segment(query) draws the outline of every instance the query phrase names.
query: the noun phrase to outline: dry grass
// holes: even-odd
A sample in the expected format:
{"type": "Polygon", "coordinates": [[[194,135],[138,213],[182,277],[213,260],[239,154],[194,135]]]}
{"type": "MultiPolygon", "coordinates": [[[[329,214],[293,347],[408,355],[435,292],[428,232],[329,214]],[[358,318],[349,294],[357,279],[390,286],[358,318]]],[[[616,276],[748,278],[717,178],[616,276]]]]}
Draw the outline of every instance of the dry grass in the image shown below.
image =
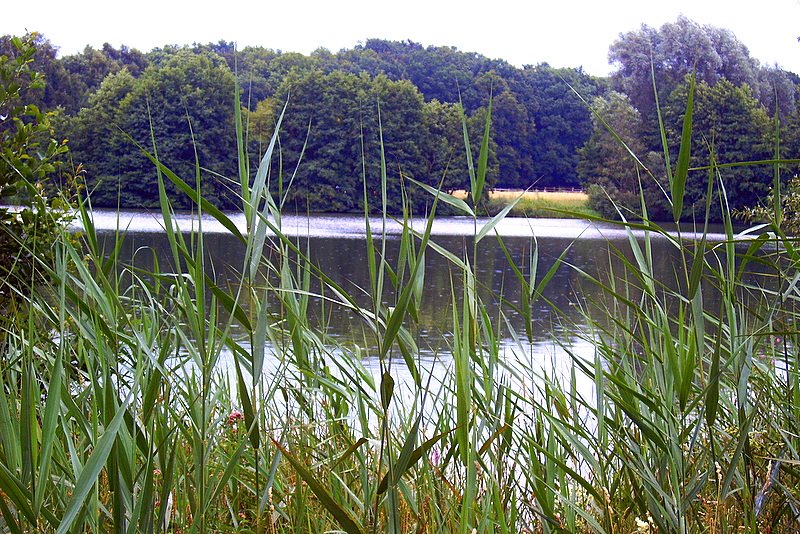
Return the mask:
{"type": "Polygon", "coordinates": [[[502,190],[504,191],[494,191],[490,193],[490,199],[496,200],[513,201],[522,193],[523,200],[534,200],[558,203],[562,202],[567,203],[578,203],[588,201],[588,196],[585,192],[579,191],[555,191],[551,192],[543,191],[528,191],[526,192],[502,190]]]}
{"type": "MultiPolygon", "coordinates": [[[[577,191],[540,191],[502,190],[489,192],[489,200],[486,207],[489,214],[493,215],[501,211],[512,202],[516,201],[516,205],[511,210],[508,215],[513,217],[556,218],[580,218],[598,215],[589,208],[588,196],[585,192],[577,191]]],[[[467,195],[466,191],[458,190],[453,192],[454,196],[465,199],[467,195]]]]}
{"type": "MultiPolygon", "coordinates": [[[[555,202],[575,203],[588,201],[588,195],[584,192],[562,191],[555,191],[551,192],[543,191],[530,191],[524,192],[520,190],[504,190],[500,191],[490,191],[489,196],[490,200],[512,201],[522,194],[524,200],[537,200],[555,202]]],[[[468,193],[463,190],[455,190],[452,194],[458,198],[465,199],[468,193]]]]}

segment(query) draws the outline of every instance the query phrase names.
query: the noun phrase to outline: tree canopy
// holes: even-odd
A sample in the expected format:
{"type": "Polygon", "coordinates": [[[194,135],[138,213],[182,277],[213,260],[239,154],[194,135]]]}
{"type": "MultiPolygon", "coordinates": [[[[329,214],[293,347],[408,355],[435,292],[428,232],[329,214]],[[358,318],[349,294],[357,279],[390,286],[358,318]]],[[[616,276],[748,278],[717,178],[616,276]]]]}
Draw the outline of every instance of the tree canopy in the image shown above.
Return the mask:
{"type": "MultiPolygon", "coordinates": [[[[85,48],[81,53],[57,58],[57,47],[39,35],[33,63],[48,84],[30,88],[29,102],[56,114],[55,126],[71,143],[73,159],[85,166],[94,206],[155,206],[155,173],[133,143],[157,150],[160,158],[188,181],[194,181],[195,157],[202,169],[203,190],[211,201],[229,209],[237,204],[227,185],[237,171],[233,118],[234,80],[238,79],[253,167],[285,105],[286,113],[280,135],[281,167],[274,170],[273,188],[294,175],[288,199],[304,210],[350,211],[362,209],[365,179],[369,204],[374,204],[380,170],[381,137],[391,184],[390,207],[398,210],[405,177],[455,190],[468,184],[461,116],[474,143],[480,139],[488,104],[492,100],[490,186],[510,188],[593,186],[608,215],[616,214],[609,198],[632,210],[645,174],[646,194],[658,206],[669,204],[663,193],[663,150],[658,111],[662,117],[671,160],[674,164],[687,93],[687,76],[694,73],[698,81],[693,164],[702,165],[712,154],[719,161],[763,159],[774,129],[766,118],[778,112],[787,151],[800,149],[800,120],[796,104],[799,76],[775,67],[761,66],[729,30],[701,25],[682,17],[657,29],[647,26],[621,35],[609,48],[609,58],[616,69],[608,79],[592,77],[579,69],[555,68],[545,64],[516,67],[504,61],[448,47],[375,39],[335,53],[321,48],[308,55],[258,47],[238,49],[230,42],[161,47],[145,53],[126,47],[85,48]],[[605,129],[615,123],[643,167],[632,174],[628,151],[611,146],[617,138],[605,129]]],[[[727,172],[728,188],[741,203],[755,203],[768,192],[769,175],[754,168],[727,172]]],[[[691,200],[684,215],[691,216],[691,206],[703,201],[705,177],[697,175],[687,186],[691,200]]],[[[426,199],[412,187],[405,188],[417,209],[425,209],[426,199]]],[[[9,49],[12,37],[0,37],[0,52],[9,49]]]]}
{"type": "MultiPolygon", "coordinates": [[[[625,97],[632,122],[618,121],[622,103],[610,107],[601,100],[594,105],[599,117],[593,124],[594,132],[581,153],[581,177],[585,186],[597,186],[589,192],[604,215],[614,217],[618,206],[630,208],[632,200],[640,197],[640,183],[628,180],[630,154],[626,151],[608,147],[607,125],[618,124],[620,136],[633,135],[628,144],[648,169],[663,168],[658,155],[663,154],[662,129],[667,141],[667,151],[673,165],[677,162],[682,127],[689,94],[689,78],[696,78],[691,146],[691,167],[700,167],[715,163],[749,162],[770,159],[777,138],[769,117],[776,114],[784,123],[783,137],[795,139],[797,76],[774,67],[761,66],[730,31],[696,23],[682,16],[658,29],[644,25],[638,30],[623,34],[610,46],[609,59],[617,67],[610,77],[611,87],[625,97]],[[610,198],[619,204],[616,208],[606,200],[610,198]]],[[[720,172],[731,208],[739,209],[756,204],[768,194],[773,172],[762,165],[724,168],[720,172]]],[[[687,181],[683,217],[694,218],[706,203],[707,171],[691,172],[687,181]]],[[[641,186],[651,199],[647,207],[667,214],[668,196],[649,186],[641,186]]],[[[712,217],[719,219],[721,209],[719,202],[712,202],[712,217]]],[[[651,184],[664,181],[651,173],[651,184]]]]}

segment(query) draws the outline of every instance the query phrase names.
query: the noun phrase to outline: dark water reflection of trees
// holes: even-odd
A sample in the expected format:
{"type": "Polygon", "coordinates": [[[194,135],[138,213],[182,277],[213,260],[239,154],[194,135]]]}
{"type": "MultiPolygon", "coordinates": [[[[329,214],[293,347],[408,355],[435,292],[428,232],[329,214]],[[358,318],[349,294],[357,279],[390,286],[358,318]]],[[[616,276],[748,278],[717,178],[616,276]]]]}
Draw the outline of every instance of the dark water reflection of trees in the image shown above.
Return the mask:
{"type": "MultiPolygon", "coordinates": [[[[587,282],[580,270],[605,282],[612,271],[618,280],[635,281],[635,269],[624,270],[625,260],[635,266],[635,259],[625,233],[606,232],[606,236],[576,237],[569,226],[582,223],[564,220],[563,238],[557,231],[536,239],[538,254],[537,282],[541,280],[564,251],[563,263],[533,306],[533,334],[536,342],[562,336],[566,341],[584,324],[583,313],[588,309],[604,306],[608,298],[597,284],[587,282]]],[[[461,257],[467,257],[476,270],[483,301],[491,318],[505,330],[506,320],[521,336],[525,330],[523,317],[513,309],[522,302],[521,287],[495,237],[487,236],[480,242],[477,258],[472,258],[472,236],[448,234],[433,236],[435,242],[461,257]]],[[[337,233],[336,219],[328,231],[311,232],[315,236],[295,238],[301,250],[308,250],[311,261],[363,305],[369,307],[370,279],[365,238],[337,233]]],[[[423,299],[415,329],[421,346],[435,350],[444,348],[451,328],[453,302],[451,287],[460,295],[461,272],[448,260],[432,250],[426,254],[423,299]]],[[[244,260],[244,247],[226,233],[207,233],[205,239],[209,269],[220,286],[235,286],[244,260]]],[[[136,232],[135,224],[129,231],[122,249],[121,263],[131,263],[146,269],[152,267],[154,253],[158,258],[160,269],[165,272],[171,269],[166,235],[154,232],[136,232]]],[[[325,323],[329,334],[344,340],[363,341],[365,335],[360,320],[350,311],[327,304],[322,308],[319,299],[313,299],[309,311],[313,321],[325,323]]],[[[676,272],[680,272],[680,251],[666,239],[656,238],[651,241],[655,279],[667,287],[677,287],[676,272]]],[[[510,234],[502,239],[518,266],[527,273],[534,240],[510,234]]],[[[386,245],[387,257],[392,268],[397,260],[400,241],[396,236],[389,236],[386,245]]],[[[709,283],[705,285],[705,306],[715,308],[715,292],[709,283]]],[[[390,305],[394,296],[387,278],[385,300],[390,305]]],[[[632,282],[628,288],[634,301],[640,290],[632,282]]],[[[319,291],[319,284],[312,284],[312,291],[319,291]]]]}
{"type": "MultiPolygon", "coordinates": [[[[533,306],[533,333],[535,340],[552,339],[553,335],[568,339],[584,326],[583,313],[592,306],[604,308],[609,298],[597,284],[589,283],[580,271],[606,282],[613,272],[616,279],[628,281],[629,296],[635,300],[639,293],[636,280],[635,258],[625,233],[608,226],[593,227],[584,221],[537,220],[529,223],[516,220],[503,227],[505,245],[520,269],[527,273],[532,249],[536,245],[538,253],[537,282],[542,280],[557,259],[563,254],[563,263],[533,306]]],[[[301,250],[308,250],[310,260],[363,305],[368,307],[370,281],[366,240],[357,232],[364,221],[357,217],[312,217],[312,223],[300,222],[293,238],[301,250]]],[[[514,308],[522,303],[521,288],[496,237],[488,235],[479,243],[477,259],[472,257],[472,223],[456,219],[445,219],[434,241],[460,257],[467,257],[477,273],[481,296],[490,318],[505,331],[506,320],[521,335],[525,330],[523,318],[514,308]]],[[[453,301],[451,287],[460,295],[461,273],[449,260],[432,250],[426,254],[423,300],[416,329],[421,345],[435,350],[443,348],[451,326],[453,301]]],[[[139,216],[134,215],[122,248],[121,262],[151,270],[155,254],[162,272],[173,271],[166,236],[143,224],[138,224],[139,216]]],[[[204,236],[209,272],[220,286],[236,285],[244,260],[244,246],[224,232],[208,232],[204,236]]],[[[328,333],[340,339],[364,340],[363,325],[351,311],[326,304],[323,308],[320,299],[313,299],[308,313],[312,320],[326,325],[328,333]]],[[[679,249],[667,239],[655,237],[651,240],[654,276],[658,284],[674,289],[682,267],[679,249]]],[[[387,237],[386,250],[389,264],[395,268],[400,244],[399,237],[395,234],[387,237]]],[[[710,283],[704,286],[705,305],[710,309],[715,308],[715,291],[710,283]]],[[[394,297],[387,277],[385,300],[390,306],[394,297]]],[[[276,262],[274,251],[267,249],[266,255],[276,262]]],[[[312,284],[311,291],[319,291],[319,284],[312,284]]],[[[506,330],[500,337],[510,336],[506,330]]]]}

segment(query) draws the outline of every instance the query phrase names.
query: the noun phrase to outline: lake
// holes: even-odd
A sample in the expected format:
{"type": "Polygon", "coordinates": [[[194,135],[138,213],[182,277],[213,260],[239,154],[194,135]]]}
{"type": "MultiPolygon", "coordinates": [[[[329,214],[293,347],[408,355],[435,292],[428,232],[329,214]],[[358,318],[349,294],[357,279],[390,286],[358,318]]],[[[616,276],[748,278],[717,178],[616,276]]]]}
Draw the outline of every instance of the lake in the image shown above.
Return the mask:
{"type": "MultiPolygon", "coordinates": [[[[533,306],[533,339],[521,343],[511,335],[506,322],[524,338],[524,320],[513,308],[521,303],[521,289],[495,236],[487,235],[479,244],[477,258],[471,258],[489,315],[499,327],[501,350],[511,359],[524,358],[557,367],[564,358],[564,348],[590,356],[593,348],[580,333],[585,324],[584,313],[591,303],[602,302],[603,294],[597,286],[586,282],[579,271],[602,277],[622,262],[612,252],[633,262],[628,233],[618,226],[571,219],[536,219],[506,218],[495,227],[518,266],[527,265],[533,246],[538,252],[537,280],[541,280],[566,249],[563,264],[533,306]]],[[[364,305],[368,305],[369,276],[364,216],[336,215],[283,216],[282,231],[298,241],[302,250],[308,250],[311,261],[364,305]]],[[[431,250],[426,254],[424,288],[416,341],[425,360],[422,365],[432,370],[442,361],[447,366],[452,314],[451,285],[460,283],[460,274],[447,259],[431,250]]],[[[126,232],[121,263],[150,268],[156,256],[163,271],[169,269],[169,251],[160,213],[98,211],[93,212],[94,223],[101,234],[112,237],[118,228],[126,232]]],[[[201,226],[192,215],[178,214],[175,219],[181,229],[188,232],[202,227],[211,272],[220,287],[236,281],[243,267],[245,248],[216,221],[203,219],[201,226]]],[[[310,313],[326,326],[327,333],[340,342],[362,346],[367,367],[378,364],[368,357],[374,350],[359,318],[346,309],[320,305],[318,300],[310,313]]],[[[434,220],[432,241],[461,257],[471,256],[475,227],[472,219],[463,217],[445,217],[434,220]]],[[[679,250],[669,239],[658,237],[652,240],[657,279],[674,285],[673,267],[679,256],[679,250]]],[[[401,225],[390,220],[386,229],[387,258],[392,265],[398,254],[401,225]]],[[[231,219],[244,231],[244,216],[234,214],[231,219]]],[[[381,233],[382,221],[371,220],[372,233],[381,233]]],[[[413,220],[414,229],[423,230],[425,220],[413,220]]],[[[711,233],[710,240],[724,240],[724,234],[711,233]]],[[[385,297],[390,304],[393,297],[390,291],[385,297]]],[[[489,220],[479,219],[478,228],[489,220]]],[[[643,232],[633,232],[641,239],[643,232]]]]}

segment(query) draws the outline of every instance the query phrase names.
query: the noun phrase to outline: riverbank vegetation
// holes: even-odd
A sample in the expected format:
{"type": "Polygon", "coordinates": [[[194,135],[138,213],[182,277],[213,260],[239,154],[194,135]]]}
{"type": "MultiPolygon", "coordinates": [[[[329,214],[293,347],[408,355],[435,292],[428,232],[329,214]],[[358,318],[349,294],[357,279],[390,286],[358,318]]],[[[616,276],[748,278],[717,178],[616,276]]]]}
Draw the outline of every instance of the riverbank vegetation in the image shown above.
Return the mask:
{"type": "MultiPolygon", "coordinates": [[[[51,280],[23,298],[20,321],[4,323],[0,350],[0,531],[312,532],[784,532],[796,530],[800,513],[798,434],[799,407],[797,241],[784,232],[782,204],[776,201],[767,224],[734,235],[724,167],[711,155],[703,171],[708,178],[697,235],[673,234],[648,217],[647,184],[657,178],[641,170],[640,207],[619,207],[617,227],[628,235],[628,249],[608,248],[608,270],[596,276],[579,270],[583,283],[599,288],[600,297],[575,303],[584,317],[578,326],[564,314],[558,327],[572,331],[572,342],[561,342],[562,360],[541,363],[531,344],[534,314],[556,269],[578,269],[558,259],[542,272],[536,239],[531,239],[522,263],[508,253],[510,275],[523,289],[519,303],[484,289],[476,272],[481,241],[498,238],[492,230],[502,217],[479,219],[472,204],[420,182],[403,184],[425,193],[429,210],[426,228],[404,226],[397,257],[388,257],[381,225],[370,226],[370,211],[389,219],[387,199],[393,186],[385,155],[377,145],[377,177],[364,165],[361,186],[371,282],[355,297],[307,258],[307,243],[282,232],[282,210],[291,208],[294,168],[277,166],[284,115],[276,114],[276,126],[258,164],[251,169],[244,135],[233,136],[238,170],[231,182],[248,225],[244,233],[206,197],[199,160],[189,175],[176,175],[146,144],[139,152],[151,164],[171,254],[145,268],[117,263],[125,229],[103,239],[92,226],[92,196],[79,199],[80,244],[64,227],[52,244],[52,261],[34,253],[32,266],[51,280]],[[235,282],[218,285],[213,275],[220,260],[206,255],[203,216],[217,220],[246,251],[235,282]],[[439,246],[429,232],[435,216],[441,206],[476,220],[467,251],[454,253],[439,246]],[[430,357],[419,344],[418,311],[431,306],[452,319],[445,349],[430,357]],[[425,256],[445,256],[452,268],[450,297],[426,303],[419,290],[425,282],[425,256]],[[324,309],[343,307],[363,323],[364,344],[341,343],[326,333],[324,309]],[[654,239],[667,240],[680,254],[670,279],[658,278],[651,246],[654,239]],[[197,232],[179,232],[172,223],[177,205],[190,206],[198,218],[197,232]],[[713,241],[702,227],[716,209],[724,221],[724,237],[713,241]],[[488,298],[502,301],[497,316],[487,314],[488,298]],[[525,328],[515,331],[505,319],[519,315],[525,328]],[[370,185],[376,185],[381,203],[372,207],[370,185]],[[434,374],[429,363],[448,371],[434,374]]],[[[683,216],[692,162],[695,83],[690,77],[675,165],[665,165],[663,197],[673,223],[683,216]]],[[[463,141],[470,197],[480,199],[489,183],[493,104],[487,104],[478,139],[463,141]]],[[[769,161],[775,191],[780,191],[785,160],[769,161]]],[[[236,106],[233,131],[244,132],[243,118],[236,106]]],[[[665,134],[661,153],[667,162],[671,146],[665,134]]],[[[373,100],[371,110],[381,118],[386,111],[373,100]]],[[[403,203],[399,220],[407,221],[409,203],[403,203]]],[[[462,115],[462,130],[470,132],[469,118],[462,115]]]]}
{"type": "MultiPolygon", "coordinates": [[[[238,172],[230,97],[235,77],[242,89],[249,153],[263,153],[285,104],[281,149],[283,169],[297,169],[287,202],[301,211],[361,212],[364,202],[361,185],[362,164],[371,176],[379,175],[378,146],[382,143],[391,184],[387,192],[390,211],[401,212],[401,185],[410,178],[449,191],[468,188],[469,179],[463,154],[462,111],[471,139],[479,139],[490,94],[494,118],[487,167],[487,188],[581,188],[589,192],[593,208],[605,217],[619,217],[606,195],[625,209],[638,207],[638,165],[618,141],[622,140],[656,180],[646,190],[652,220],[669,220],[671,211],[659,191],[667,185],[658,110],[671,151],[678,150],[688,75],[696,70],[695,147],[690,166],[703,166],[711,143],[718,164],[771,159],[772,115],[780,113],[782,148],[787,155],[800,152],[800,114],[795,101],[800,77],[777,67],[760,65],[730,31],[710,26],[701,26],[683,17],[660,28],[645,27],[620,35],[608,52],[615,69],[608,78],[592,77],[578,68],[555,68],[546,64],[515,67],[504,61],[450,48],[372,39],[351,49],[334,52],[321,49],[307,56],[250,46],[236,52],[233,43],[223,42],[185,47],[167,46],[146,52],[108,46],[58,58],[55,46],[39,35],[35,66],[47,76],[48,87],[27,93],[43,111],[59,111],[58,138],[71,139],[72,157],[86,168],[95,207],[158,207],[157,188],[144,158],[130,152],[128,136],[149,147],[151,127],[156,134],[159,157],[183,176],[194,172],[194,151],[186,148],[194,141],[202,169],[204,197],[221,209],[239,206],[227,177],[238,172]],[[381,100],[380,132],[379,119],[371,103],[381,100]],[[620,139],[608,133],[604,122],[613,127],[620,139]]],[[[730,202],[733,210],[754,206],[767,195],[773,178],[769,166],[728,168],[730,202]]],[[[682,219],[702,218],[707,173],[701,171],[689,174],[682,219]]],[[[411,207],[421,216],[429,208],[428,199],[412,187],[404,187],[411,207]]],[[[374,182],[366,189],[370,206],[380,205],[380,187],[374,182]]],[[[191,205],[168,183],[167,190],[179,208],[191,205]]],[[[0,52],[14,55],[7,36],[0,39],[0,52]]],[[[710,216],[721,222],[715,202],[710,216]]],[[[797,170],[794,165],[783,173],[787,178],[797,170]]]]}
{"type": "MultiPolygon", "coordinates": [[[[512,190],[494,190],[487,193],[486,212],[493,216],[508,208],[507,215],[512,217],[577,218],[598,217],[598,213],[589,207],[589,198],[587,194],[579,190],[524,191],[512,190]]],[[[453,196],[465,200],[469,198],[467,191],[461,190],[452,191],[453,196]]]]}

